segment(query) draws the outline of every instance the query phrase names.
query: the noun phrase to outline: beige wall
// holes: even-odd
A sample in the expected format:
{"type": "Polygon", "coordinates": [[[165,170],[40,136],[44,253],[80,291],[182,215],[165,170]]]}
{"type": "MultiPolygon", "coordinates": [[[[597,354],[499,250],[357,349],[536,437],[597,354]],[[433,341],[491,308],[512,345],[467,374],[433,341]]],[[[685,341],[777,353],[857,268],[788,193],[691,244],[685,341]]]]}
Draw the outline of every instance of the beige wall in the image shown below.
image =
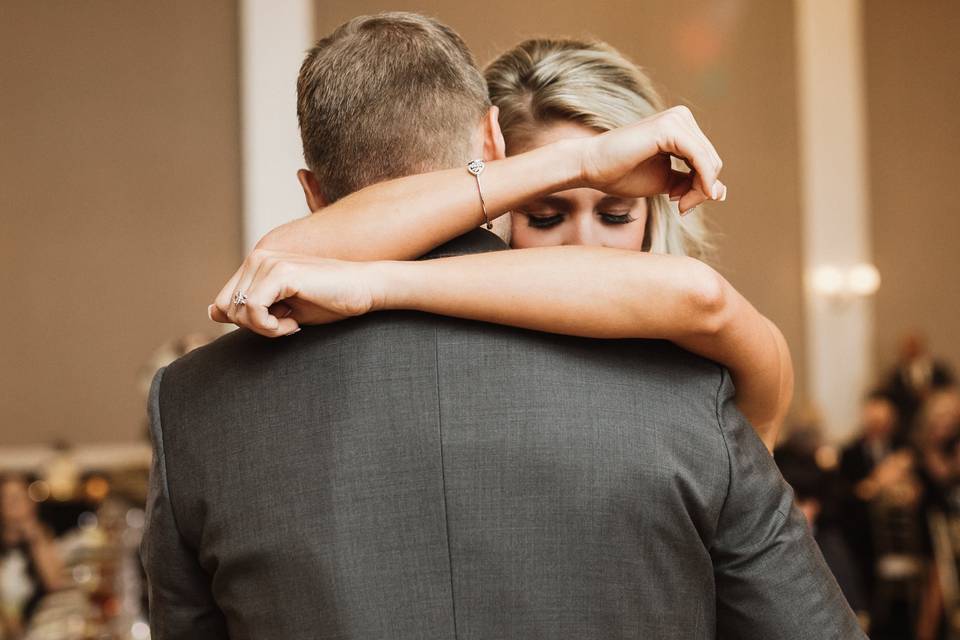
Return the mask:
{"type": "Polygon", "coordinates": [[[0,12],[0,211],[0,269],[5,312],[0,315],[0,445],[48,442],[56,437],[82,441],[130,440],[142,436],[144,407],[135,376],[158,344],[190,331],[209,329],[205,305],[240,258],[236,11],[231,1],[141,3],[119,1],[5,1],[0,12]]]}
{"type": "Polygon", "coordinates": [[[592,4],[580,2],[528,3],[491,0],[479,5],[448,0],[396,3],[373,0],[317,0],[316,7],[318,35],[324,35],[340,23],[356,15],[392,9],[414,10],[433,15],[460,31],[482,64],[521,39],[537,35],[593,36],[610,42],[646,68],[673,103],[683,102],[691,106],[705,131],[714,141],[725,161],[724,178],[730,189],[729,201],[712,209],[712,217],[720,235],[720,269],[742,293],[781,327],[792,349],[797,370],[798,400],[804,397],[805,368],[801,281],[801,225],[799,204],[793,28],[793,10],[791,2],[683,0],[679,1],[637,0],[592,4]]]}
{"type": "MultiPolygon", "coordinates": [[[[237,26],[236,3],[225,0],[197,3],[181,0],[155,5],[102,0],[85,2],[10,0],[0,10],[0,246],[0,288],[7,306],[0,323],[0,445],[71,439],[87,442],[138,438],[144,423],[136,375],[158,344],[191,331],[208,329],[204,305],[240,259],[240,199],[237,26]]],[[[359,13],[401,8],[434,14],[460,30],[483,63],[501,50],[530,35],[596,36],[611,42],[647,68],[671,101],[689,104],[724,156],[731,199],[711,211],[721,237],[720,268],[734,284],[783,328],[796,358],[801,399],[805,368],[801,282],[801,244],[792,7],[790,2],[681,0],[540,5],[492,0],[481,7],[440,0],[401,4],[341,0],[315,3],[318,34],[359,13]]],[[[952,141],[960,140],[958,117],[960,52],[953,38],[960,29],[960,5],[950,0],[926,0],[914,3],[865,2],[865,18],[873,245],[884,282],[876,301],[877,357],[888,363],[897,334],[914,325],[927,331],[935,348],[960,368],[958,250],[960,214],[949,190],[960,170],[952,141]]]]}
{"type": "Polygon", "coordinates": [[[960,180],[960,48],[957,44],[960,31],[960,4],[954,0],[925,0],[917,2],[865,2],[866,67],[871,183],[872,238],[876,262],[884,280],[876,301],[876,349],[878,360],[889,365],[900,333],[915,327],[927,333],[933,350],[949,359],[956,370],[960,368],[960,201],[953,190],[960,180]]]}

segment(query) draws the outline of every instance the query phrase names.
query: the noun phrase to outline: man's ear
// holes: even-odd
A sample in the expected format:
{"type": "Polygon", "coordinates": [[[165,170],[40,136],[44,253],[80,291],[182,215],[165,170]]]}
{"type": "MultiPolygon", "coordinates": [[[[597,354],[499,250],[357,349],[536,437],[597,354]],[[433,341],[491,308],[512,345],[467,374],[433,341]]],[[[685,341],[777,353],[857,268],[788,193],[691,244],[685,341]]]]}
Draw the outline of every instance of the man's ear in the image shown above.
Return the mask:
{"type": "Polygon", "coordinates": [[[498,118],[499,114],[499,109],[495,106],[491,106],[484,118],[483,127],[484,138],[483,143],[483,159],[486,161],[497,160],[505,158],[505,142],[500,127],[498,118]]]}
{"type": "Polygon", "coordinates": [[[310,171],[306,169],[300,169],[297,173],[298,179],[303,189],[306,201],[311,212],[315,212],[327,206],[327,202],[320,188],[319,182],[314,174],[310,171]]]}

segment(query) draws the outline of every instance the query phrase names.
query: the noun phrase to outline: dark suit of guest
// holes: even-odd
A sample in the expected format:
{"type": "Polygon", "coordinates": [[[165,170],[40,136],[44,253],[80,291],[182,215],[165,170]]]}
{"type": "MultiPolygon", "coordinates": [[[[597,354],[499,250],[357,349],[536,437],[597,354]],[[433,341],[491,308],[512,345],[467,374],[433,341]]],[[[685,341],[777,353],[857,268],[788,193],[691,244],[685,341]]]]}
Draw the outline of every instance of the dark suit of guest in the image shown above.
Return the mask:
{"type": "Polygon", "coordinates": [[[954,377],[947,365],[931,358],[925,367],[916,367],[905,364],[898,365],[891,373],[887,381],[885,390],[897,408],[900,418],[902,429],[899,438],[902,444],[908,444],[916,416],[927,393],[950,386],[954,381],[954,377]]]}
{"type": "Polygon", "coordinates": [[[854,493],[856,485],[868,477],[892,450],[892,443],[879,440],[871,440],[861,437],[843,449],[840,458],[839,470],[847,489],[846,506],[841,521],[844,533],[859,571],[866,593],[872,594],[876,584],[876,550],[869,504],[858,498],[854,493]]]}
{"type": "MultiPolygon", "coordinates": [[[[274,340],[238,330],[176,361],[156,376],[150,402],[155,454],[142,554],[149,580],[153,640],[270,639],[683,639],[822,640],[864,638],[771,457],[732,401],[733,387],[725,369],[664,342],[578,339],[414,313],[393,312],[304,329],[295,336],[274,340]]],[[[459,244],[459,252],[488,250],[495,238],[481,230],[459,244]]]]}
{"type": "Polygon", "coordinates": [[[879,440],[869,440],[865,438],[859,438],[843,449],[841,455],[839,468],[840,472],[851,486],[856,484],[869,476],[877,466],[892,450],[892,443],[879,440]]]}

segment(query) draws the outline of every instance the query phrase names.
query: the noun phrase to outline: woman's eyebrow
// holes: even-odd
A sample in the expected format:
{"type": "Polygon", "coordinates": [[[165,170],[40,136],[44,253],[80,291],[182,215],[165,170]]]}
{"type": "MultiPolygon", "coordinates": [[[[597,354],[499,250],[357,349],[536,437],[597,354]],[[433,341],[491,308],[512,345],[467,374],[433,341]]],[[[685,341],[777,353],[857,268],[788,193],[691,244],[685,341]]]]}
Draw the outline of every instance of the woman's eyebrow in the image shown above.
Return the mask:
{"type": "Polygon", "coordinates": [[[637,204],[637,198],[629,198],[614,196],[606,196],[597,203],[597,207],[617,205],[623,205],[631,208],[637,204]]]}
{"type": "Polygon", "coordinates": [[[564,211],[568,210],[571,206],[568,200],[559,196],[549,195],[537,199],[531,202],[530,205],[538,205],[564,211]]]}

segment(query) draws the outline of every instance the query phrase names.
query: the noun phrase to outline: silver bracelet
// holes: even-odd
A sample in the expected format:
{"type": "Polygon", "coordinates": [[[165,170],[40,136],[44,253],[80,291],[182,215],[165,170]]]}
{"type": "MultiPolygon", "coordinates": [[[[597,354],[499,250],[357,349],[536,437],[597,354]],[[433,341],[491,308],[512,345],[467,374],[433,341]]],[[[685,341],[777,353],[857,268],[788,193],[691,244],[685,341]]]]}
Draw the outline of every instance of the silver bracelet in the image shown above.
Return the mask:
{"type": "Polygon", "coordinates": [[[492,229],[492,224],[487,213],[480,180],[480,174],[485,170],[485,164],[482,159],[476,159],[469,162],[466,169],[476,178],[477,188],[485,223],[486,229],[492,229]]]}

